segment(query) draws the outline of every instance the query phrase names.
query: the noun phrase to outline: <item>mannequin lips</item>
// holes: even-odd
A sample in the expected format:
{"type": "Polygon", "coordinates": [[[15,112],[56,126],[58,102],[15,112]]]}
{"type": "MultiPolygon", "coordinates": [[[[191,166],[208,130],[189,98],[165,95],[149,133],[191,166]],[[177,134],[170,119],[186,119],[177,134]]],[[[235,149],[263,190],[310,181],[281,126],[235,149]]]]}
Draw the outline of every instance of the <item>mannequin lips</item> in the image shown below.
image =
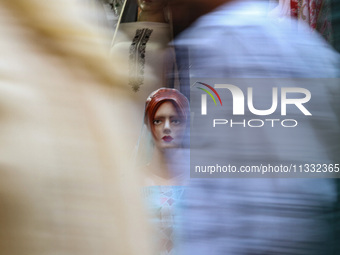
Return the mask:
{"type": "Polygon", "coordinates": [[[161,139],[164,139],[162,140],[166,142],[170,142],[174,139],[170,136],[165,136],[161,139]]]}

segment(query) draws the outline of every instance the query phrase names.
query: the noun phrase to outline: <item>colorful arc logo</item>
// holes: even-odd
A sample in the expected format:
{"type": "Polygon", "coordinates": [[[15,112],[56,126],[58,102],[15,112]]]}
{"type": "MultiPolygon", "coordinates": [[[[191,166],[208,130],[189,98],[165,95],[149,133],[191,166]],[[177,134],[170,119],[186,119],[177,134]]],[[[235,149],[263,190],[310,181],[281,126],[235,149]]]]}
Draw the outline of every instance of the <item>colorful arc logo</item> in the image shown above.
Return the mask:
{"type": "MultiPolygon", "coordinates": [[[[210,89],[210,90],[214,92],[214,93],[217,97],[218,98],[221,105],[222,107],[222,102],[220,97],[216,90],[211,86],[205,83],[199,82],[195,82],[200,84],[204,86],[205,86],[210,89]]],[[[216,101],[214,97],[211,92],[206,89],[198,87],[197,88],[202,90],[206,92],[213,100],[215,104],[216,105],[217,105],[216,101]]]]}

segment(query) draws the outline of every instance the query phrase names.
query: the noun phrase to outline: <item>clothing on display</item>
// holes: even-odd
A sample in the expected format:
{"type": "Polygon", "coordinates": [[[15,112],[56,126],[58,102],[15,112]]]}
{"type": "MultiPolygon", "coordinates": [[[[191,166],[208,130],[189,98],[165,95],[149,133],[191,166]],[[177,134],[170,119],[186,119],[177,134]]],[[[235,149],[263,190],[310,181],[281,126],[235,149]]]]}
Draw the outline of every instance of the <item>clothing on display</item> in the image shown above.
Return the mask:
{"type": "Polygon", "coordinates": [[[147,22],[133,22],[129,23],[121,23],[111,49],[111,55],[114,59],[117,55],[123,56],[124,60],[121,64],[121,71],[126,73],[127,80],[127,84],[134,92],[138,92],[140,97],[144,100],[152,91],[165,85],[166,77],[166,53],[168,48],[167,45],[171,39],[170,34],[170,27],[167,23],[147,22]]]}
{"type": "MultiPolygon", "coordinates": [[[[122,61],[119,63],[121,76],[126,77],[124,84],[131,91],[131,95],[138,107],[136,115],[132,117],[135,122],[135,127],[140,127],[143,122],[145,100],[153,90],[163,87],[172,87],[176,86],[176,80],[170,78],[169,74],[175,73],[176,66],[175,63],[175,54],[173,48],[167,46],[171,38],[171,30],[169,24],[165,23],[151,22],[131,22],[129,23],[123,23],[119,25],[117,33],[113,41],[111,49],[111,56],[113,60],[118,59],[122,61]]],[[[135,134],[132,134],[137,142],[140,129],[136,129],[135,134]]]]}
{"type": "Polygon", "coordinates": [[[279,0],[278,6],[276,7],[270,12],[270,16],[275,16],[280,18],[287,17],[292,17],[299,21],[293,24],[299,27],[307,25],[311,28],[311,31],[317,31],[331,44],[333,40],[333,33],[331,21],[331,0],[279,0]]]}
{"type": "Polygon", "coordinates": [[[149,218],[150,224],[154,227],[155,235],[155,241],[160,251],[159,255],[174,255],[175,253],[174,247],[176,232],[178,227],[177,224],[178,211],[182,198],[184,191],[184,186],[147,186],[149,187],[144,187],[142,192],[148,209],[149,209],[149,218]]]}

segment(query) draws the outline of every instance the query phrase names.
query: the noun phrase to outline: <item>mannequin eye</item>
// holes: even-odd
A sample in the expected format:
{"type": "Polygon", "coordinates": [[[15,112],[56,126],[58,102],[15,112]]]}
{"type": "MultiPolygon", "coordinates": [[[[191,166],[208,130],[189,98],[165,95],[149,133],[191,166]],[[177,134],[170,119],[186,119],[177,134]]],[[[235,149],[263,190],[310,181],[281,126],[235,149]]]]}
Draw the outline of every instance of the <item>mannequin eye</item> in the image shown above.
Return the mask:
{"type": "Polygon", "coordinates": [[[171,123],[175,125],[177,125],[181,124],[181,121],[178,119],[175,119],[171,120],[171,123]]]}
{"type": "Polygon", "coordinates": [[[162,123],[162,121],[158,119],[154,119],[156,120],[153,120],[153,124],[156,125],[158,125],[162,123]]]}

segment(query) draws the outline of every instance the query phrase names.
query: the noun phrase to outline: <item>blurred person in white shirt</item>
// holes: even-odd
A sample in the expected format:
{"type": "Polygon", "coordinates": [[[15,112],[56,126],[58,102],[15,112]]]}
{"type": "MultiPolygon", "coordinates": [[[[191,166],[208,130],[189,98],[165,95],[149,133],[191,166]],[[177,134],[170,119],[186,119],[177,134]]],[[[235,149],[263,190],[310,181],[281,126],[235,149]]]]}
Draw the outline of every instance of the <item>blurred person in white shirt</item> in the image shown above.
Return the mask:
{"type": "MultiPolygon", "coordinates": [[[[227,0],[206,1],[202,0],[170,0],[169,4],[173,13],[174,25],[178,33],[175,44],[179,48],[187,48],[189,53],[188,70],[191,82],[191,108],[193,120],[191,127],[191,165],[198,161],[203,165],[210,165],[220,163],[235,165],[270,165],[309,163],[325,163],[334,165],[340,163],[340,130],[339,119],[340,113],[339,56],[319,35],[294,31],[293,20],[279,23],[270,19],[267,14],[268,5],[267,1],[227,0]],[[298,87],[302,84],[311,92],[312,98],[306,107],[312,112],[312,116],[304,116],[297,107],[286,114],[297,119],[299,123],[296,128],[269,127],[253,128],[240,126],[232,127],[225,125],[213,129],[212,124],[201,117],[200,90],[196,89],[195,83],[204,79],[217,80],[218,84],[238,81],[237,86],[244,92],[250,87],[263,96],[253,100],[266,108],[272,101],[271,92],[272,86],[282,88],[289,81],[290,86],[298,87]]],[[[223,178],[219,175],[214,179],[192,179],[183,203],[183,237],[179,241],[179,254],[335,254],[339,228],[336,222],[336,210],[339,206],[338,180],[329,178],[262,178],[223,178]]],[[[208,107],[207,119],[233,118],[231,108],[232,102],[230,92],[219,90],[221,97],[229,98],[220,105],[208,107]]],[[[247,110],[242,118],[263,119],[268,116],[256,116],[247,110]]],[[[270,117],[274,119],[283,118],[278,110],[270,117]]],[[[196,177],[208,177],[203,175],[196,177]]]]}

